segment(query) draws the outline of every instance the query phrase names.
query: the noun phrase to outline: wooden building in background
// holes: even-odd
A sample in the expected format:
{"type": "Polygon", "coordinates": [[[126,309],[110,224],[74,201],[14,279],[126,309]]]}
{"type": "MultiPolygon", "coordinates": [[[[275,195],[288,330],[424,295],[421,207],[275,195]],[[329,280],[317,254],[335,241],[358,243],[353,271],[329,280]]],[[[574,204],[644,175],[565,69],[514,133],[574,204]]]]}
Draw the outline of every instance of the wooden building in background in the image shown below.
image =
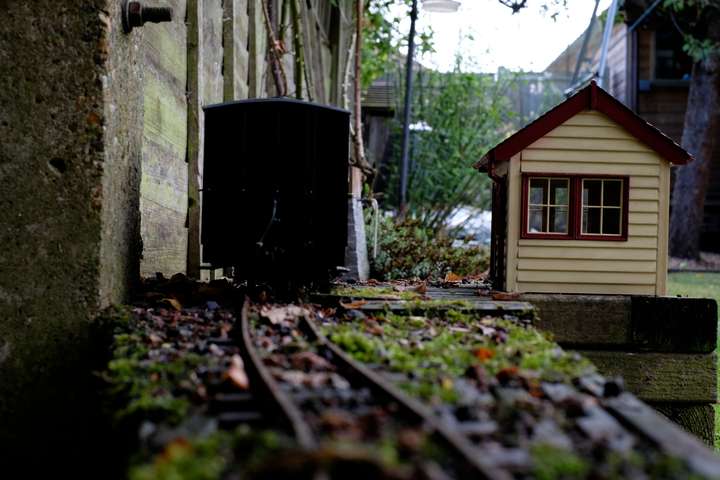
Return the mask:
{"type": "MultiPolygon", "coordinates": [[[[608,50],[607,69],[603,74],[606,88],[611,94],[635,112],[679,143],[681,142],[692,67],[692,61],[682,50],[683,38],[667,16],[654,12],[634,29],[629,29],[652,2],[645,0],[633,0],[624,2],[625,23],[615,23],[608,50]]],[[[700,247],[707,251],[720,251],[720,149],[713,160],[710,183],[706,196],[704,224],[700,247]]],[[[583,40],[582,35],[548,66],[547,72],[572,78],[583,40]]],[[[596,24],[588,44],[589,60],[581,68],[586,72],[598,69],[602,31],[599,19],[596,24]]]]}

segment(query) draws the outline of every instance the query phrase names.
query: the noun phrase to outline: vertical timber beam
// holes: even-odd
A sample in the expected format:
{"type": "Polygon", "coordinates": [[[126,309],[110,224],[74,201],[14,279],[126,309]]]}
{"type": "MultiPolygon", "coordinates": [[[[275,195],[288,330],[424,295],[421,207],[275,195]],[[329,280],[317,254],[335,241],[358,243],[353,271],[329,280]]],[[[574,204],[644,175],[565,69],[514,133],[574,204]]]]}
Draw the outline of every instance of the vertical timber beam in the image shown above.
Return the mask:
{"type": "Polygon", "coordinates": [[[202,133],[204,126],[200,97],[200,92],[204,89],[200,68],[199,69],[201,55],[200,28],[202,21],[202,10],[200,6],[201,0],[188,0],[187,11],[188,47],[188,89],[187,93],[188,103],[188,143],[187,152],[188,174],[188,239],[187,272],[189,277],[199,279],[201,258],[200,221],[201,210],[200,204],[199,166],[202,162],[202,133]]]}

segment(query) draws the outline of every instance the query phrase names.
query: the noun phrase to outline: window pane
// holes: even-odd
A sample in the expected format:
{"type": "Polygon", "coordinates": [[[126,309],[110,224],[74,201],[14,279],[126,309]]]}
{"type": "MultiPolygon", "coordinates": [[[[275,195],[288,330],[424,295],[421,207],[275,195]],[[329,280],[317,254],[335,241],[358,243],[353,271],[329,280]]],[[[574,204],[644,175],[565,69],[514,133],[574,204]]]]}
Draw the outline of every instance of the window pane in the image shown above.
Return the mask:
{"type": "Polygon", "coordinates": [[[610,234],[621,235],[621,209],[617,208],[606,208],[603,212],[603,219],[602,234],[610,234]]]}
{"type": "Polygon", "coordinates": [[[545,228],[547,217],[547,207],[529,207],[528,226],[528,232],[533,233],[541,233],[546,231],[545,228]]]}
{"type": "Polygon", "coordinates": [[[583,180],[583,205],[596,206],[601,206],[601,196],[602,180],[583,180]]]}
{"type": "Polygon", "coordinates": [[[622,198],[622,181],[618,180],[604,180],[603,199],[603,206],[620,206],[622,198]]]}
{"type": "Polygon", "coordinates": [[[549,220],[550,226],[550,231],[554,233],[567,233],[568,229],[568,217],[569,219],[568,207],[550,207],[550,216],[549,220]]]}
{"type": "Polygon", "coordinates": [[[582,234],[600,234],[601,232],[600,226],[601,208],[592,208],[584,207],[582,217],[582,234]]]}
{"type": "Polygon", "coordinates": [[[547,198],[548,194],[547,189],[548,183],[547,179],[530,179],[529,204],[547,204],[547,198]]]}
{"type": "Polygon", "coordinates": [[[550,182],[550,204],[557,205],[569,205],[569,181],[566,179],[552,179],[550,182]]]}

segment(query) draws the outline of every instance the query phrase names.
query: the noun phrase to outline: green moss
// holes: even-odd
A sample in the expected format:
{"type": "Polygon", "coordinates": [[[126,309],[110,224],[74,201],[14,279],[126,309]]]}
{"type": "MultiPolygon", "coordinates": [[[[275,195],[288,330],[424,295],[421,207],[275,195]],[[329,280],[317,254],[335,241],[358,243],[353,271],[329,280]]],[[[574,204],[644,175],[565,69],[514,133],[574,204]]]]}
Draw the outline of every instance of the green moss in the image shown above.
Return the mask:
{"type": "Polygon", "coordinates": [[[389,313],[379,315],[374,319],[381,331],[362,320],[347,321],[324,329],[329,338],[360,362],[384,365],[391,371],[407,374],[410,381],[400,383],[406,391],[423,399],[435,402],[453,403],[459,399],[452,380],[461,376],[472,366],[481,365],[487,373],[494,376],[503,369],[515,367],[531,377],[540,380],[569,382],[575,377],[594,371],[594,367],[586,360],[577,355],[566,352],[532,328],[511,320],[492,318],[481,318],[477,315],[450,310],[444,317],[432,316],[412,316],[389,313]]]}
{"type": "Polygon", "coordinates": [[[534,466],[533,471],[534,476],[539,480],[551,480],[574,479],[585,478],[591,467],[581,458],[572,452],[549,445],[545,444],[538,444],[531,447],[531,454],[534,466]]]}
{"type": "Polygon", "coordinates": [[[364,287],[354,286],[344,286],[342,287],[336,287],[331,290],[331,294],[337,296],[364,299],[384,299],[413,300],[422,298],[421,294],[413,290],[398,291],[391,287],[379,286],[368,286],[364,287]]]}
{"type": "Polygon", "coordinates": [[[154,457],[150,462],[132,467],[129,473],[130,480],[216,480],[222,478],[227,471],[231,469],[236,473],[261,469],[263,465],[282,456],[281,452],[294,448],[293,444],[287,439],[269,431],[252,431],[244,425],[233,432],[219,431],[205,437],[188,440],[181,439],[167,445],[162,453],[154,457]]]}

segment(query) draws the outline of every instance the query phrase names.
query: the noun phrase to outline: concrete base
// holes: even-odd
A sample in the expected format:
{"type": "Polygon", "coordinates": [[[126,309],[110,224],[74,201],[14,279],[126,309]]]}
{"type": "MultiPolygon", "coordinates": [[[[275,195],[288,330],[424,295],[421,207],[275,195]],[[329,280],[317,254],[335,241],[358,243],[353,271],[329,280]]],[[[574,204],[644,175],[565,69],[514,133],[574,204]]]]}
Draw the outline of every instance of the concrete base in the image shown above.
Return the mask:
{"type": "Polygon", "coordinates": [[[345,261],[346,267],[349,271],[343,276],[344,281],[350,279],[360,281],[366,281],[369,276],[369,265],[367,251],[367,247],[362,202],[360,198],[351,196],[348,201],[348,242],[346,250],[345,261]]]}

